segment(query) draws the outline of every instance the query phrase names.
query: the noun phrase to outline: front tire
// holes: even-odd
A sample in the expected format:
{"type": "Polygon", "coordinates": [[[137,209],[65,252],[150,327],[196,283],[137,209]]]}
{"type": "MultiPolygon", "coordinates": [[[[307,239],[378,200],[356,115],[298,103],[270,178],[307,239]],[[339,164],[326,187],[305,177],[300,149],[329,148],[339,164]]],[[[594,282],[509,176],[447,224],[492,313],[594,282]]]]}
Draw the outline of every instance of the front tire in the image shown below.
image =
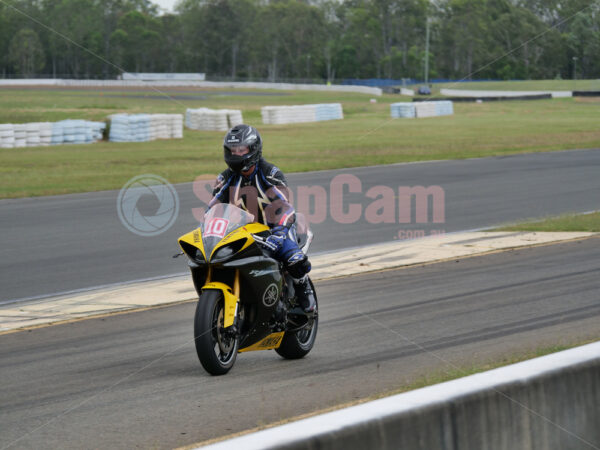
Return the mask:
{"type": "Polygon", "coordinates": [[[204,369],[212,375],[224,375],[234,366],[238,350],[239,340],[236,336],[229,335],[223,327],[224,319],[224,300],[222,292],[217,290],[207,290],[202,292],[196,308],[194,324],[194,338],[197,355],[204,369]]]}

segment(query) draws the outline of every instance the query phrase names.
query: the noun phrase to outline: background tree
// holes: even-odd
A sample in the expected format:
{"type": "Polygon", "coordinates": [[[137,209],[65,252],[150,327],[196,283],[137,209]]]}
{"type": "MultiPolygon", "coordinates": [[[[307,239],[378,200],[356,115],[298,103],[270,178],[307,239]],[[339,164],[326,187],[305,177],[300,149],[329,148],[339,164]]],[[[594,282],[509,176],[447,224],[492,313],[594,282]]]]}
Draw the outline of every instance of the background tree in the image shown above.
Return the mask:
{"type": "Polygon", "coordinates": [[[8,58],[14,69],[20,74],[27,76],[33,76],[45,66],[44,53],[42,45],[35,31],[29,28],[23,28],[14,35],[9,45],[8,58]]]}
{"type": "Polygon", "coordinates": [[[8,36],[9,28],[6,11],[8,7],[0,2],[0,71],[3,77],[7,76],[6,75],[8,62],[7,54],[8,56],[8,48],[9,40],[8,36]]]}
{"type": "Polygon", "coordinates": [[[405,78],[422,79],[425,55],[425,28],[430,23],[429,78],[461,79],[465,78],[512,79],[572,77],[577,60],[577,77],[600,78],[600,1],[592,0],[393,0],[181,0],[173,14],[159,14],[158,8],[148,0],[11,0],[0,4],[0,76],[20,75],[25,56],[15,65],[17,42],[12,41],[20,30],[29,29],[28,38],[43,62],[28,63],[28,72],[66,77],[115,77],[122,69],[131,71],[205,72],[211,79],[319,79],[331,81],[346,78],[405,78]],[[47,25],[40,26],[28,16],[47,25]]]}

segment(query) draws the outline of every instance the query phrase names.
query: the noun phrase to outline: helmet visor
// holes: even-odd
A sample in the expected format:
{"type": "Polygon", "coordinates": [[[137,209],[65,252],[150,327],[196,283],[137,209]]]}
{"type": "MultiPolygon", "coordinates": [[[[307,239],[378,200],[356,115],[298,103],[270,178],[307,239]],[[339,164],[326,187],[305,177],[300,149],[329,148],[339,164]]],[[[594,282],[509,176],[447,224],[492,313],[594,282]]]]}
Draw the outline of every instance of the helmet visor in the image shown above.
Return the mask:
{"type": "Polygon", "coordinates": [[[250,149],[246,146],[241,145],[235,146],[231,146],[230,144],[229,148],[230,154],[234,156],[243,156],[248,154],[250,149]]]}

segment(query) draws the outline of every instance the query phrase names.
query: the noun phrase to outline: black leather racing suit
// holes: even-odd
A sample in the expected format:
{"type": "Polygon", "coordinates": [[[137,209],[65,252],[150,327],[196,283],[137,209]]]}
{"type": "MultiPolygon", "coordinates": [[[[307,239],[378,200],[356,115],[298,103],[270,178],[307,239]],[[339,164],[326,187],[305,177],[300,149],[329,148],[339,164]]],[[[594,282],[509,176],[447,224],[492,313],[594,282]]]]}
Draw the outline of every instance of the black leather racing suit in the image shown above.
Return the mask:
{"type": "Polygon", "coordinates": [[[280,250],[274,254],[275,258],[284,264],[287,270],[293,278],[298,279],[303,277],[310,271],[311,265],[307,258],[298,246],[296,236],[295,223],[296,219],[295,210],[289,202],[289,195],[286,181],[282,172],[274,165],[261,158],[249,176],[238,174],[228,168],[218,176],[213,193],[213,198],[209,204],[209,208],[218,203],[230,203],[253,214],[258,222],[262,223],[274,229],[286,228],[286,237],[280,250]]]}

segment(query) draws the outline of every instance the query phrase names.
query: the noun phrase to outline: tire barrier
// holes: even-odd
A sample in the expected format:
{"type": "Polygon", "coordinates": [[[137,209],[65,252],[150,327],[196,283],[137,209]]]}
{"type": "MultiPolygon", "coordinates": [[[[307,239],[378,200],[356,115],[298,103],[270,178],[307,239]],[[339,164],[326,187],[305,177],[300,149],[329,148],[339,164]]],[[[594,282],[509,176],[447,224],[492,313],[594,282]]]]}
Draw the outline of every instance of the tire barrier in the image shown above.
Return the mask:
{"type": "Polygon", "coordinates": [[[417,118],[431,117],[435,117],[437,114],[437,109],[435,103],[437,102],[422,102],[418,103],[415,103],[415,114],[417,118]]]}
{"type": "Polygon", "coordinates": [[[573,91],[497,91],[491,90],[487,91],[483,90],[471,90],[449,89],[440,89],[440,95],[459,97],[472,97],[482,99],[489,97],[494,97],[498,99],[510,97],[519,97],[524,100],[531,99],[538,99],[540,95],[549,95],[553,98],[558,98],[573,97],[573,91]]]}
{"type": "Polygon", "coordinates": [[[391,117],[394,118],[415,118],[416,116],[415,104],[407,102],[399,102],[397,103],[393,103],[390,105],[391,117]]]}
{"type": "Polygon", "coordinates": [[[435,103],[436,113],[437,116],[449,115],[453,115],[454,111],[453,110],[453,103],[450,101],[437,101],[433,103],[435,103]]]}
{"type": "Polygon", "coordinates": [[[314,104],[286,106],[266,106],[261,109],[262,119],[264,124],[283,124],[292,123],[311,122],[343,119],[343,114],[342,105],[338,103],[332,104],[314,104]]]}
{"type": "Polygon", "coordinates": [[[16,148],[42,146],[69,144],[86,144],[95,142],[101,140],[106,124],[102,122],[97,122],[81,120],[64,120],[57,122],[49,122],[18,124],[0,124],[0,148],[16,148]]]}
{"type": "MultiPolygon", "coordinates": [[[[445,100],[456,102],[460,102],[464,103],[471,102],[479,102],[502,101],[510,101],[535,100],[552,99],[552,94],[548,93],[546,94],[533,95],[521,96],[510,96],[506,97],[498,96],[470,97],[445,97],[445,100]]],[[[416,102],[421,101],[428,101],[425,99],[412,99],[416,102]]]]}
{"type": "Polygon", "coordinates": [[[575,97],[600,97],[600,91],[573,91],[572,95],[575,97]]]}
{"type": "Polygon", "coordinates": [[[190,129],[205,131],[226,131],[236,125],[243,123],[242,111],[238,110],[229,110],[225,109],[217,110],[206,108],[199,108],[197,109],[187,109],[185,117],[185,126],[190,129]]]}
{"type": "Polygon", "coordinates": [[[13,124],[0,124],[0,148],[13,148],[15,143],[14,128],[13,124]]]}
{"type": "Polygon", "coordinates": [[[179,139],[183,138],[183,115],[179,114],[115,114],[108,117],[111,123],[110,127],[109,140],[112,142],[144,142],[159,139],[179,139]]]}
{"type": "Polygon", "coordinates": [[[453,104],[451,101],[444,100],[440,101],[432,101],[408,102],[404,102],[394,103],[390,105],[391,118],[415,118],[432,117],[448,115],[453,115],[453,104]]]}
{"type": "Polygon", "coordinates": [[[389,449],[441,450],[446,449],[491,449],[556,450],[598,448],[600,438],[600,341],[583,346],[485,372],[305,419],[203,447],[207,450],[242,448],[247,450],[264,449],[308,450],[312,449],[349,450],[370,448],[389,449]]]}

